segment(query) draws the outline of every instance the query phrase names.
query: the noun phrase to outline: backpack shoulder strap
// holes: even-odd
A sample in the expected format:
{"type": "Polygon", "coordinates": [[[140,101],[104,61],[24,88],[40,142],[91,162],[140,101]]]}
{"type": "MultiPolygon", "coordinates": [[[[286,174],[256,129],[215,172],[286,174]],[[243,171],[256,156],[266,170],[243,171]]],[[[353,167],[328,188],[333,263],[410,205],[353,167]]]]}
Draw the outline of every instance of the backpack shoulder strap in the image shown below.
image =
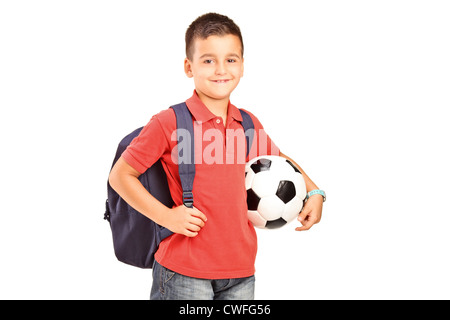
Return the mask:
{"type": "Polygon", "coordinates": [[[194,135],[193,123],[192,116],[185,102],[170,107],[175,111],[177,126],[177,142],[179,147],[183,145],[183,156],[178,150],[178,167],[183,193],[183,204],[188,207],[193,208],[193,196],[192,191],[195,174],[194,135]]]}
{"type": "Polygon", "coordinates": [[[243,119],[242,124],[246,138],[247,142],[247,151],[246,156],[248,156],[249,155],[253,140],[254,136],[254,133],[255,129],[253,121],[250,115],[245,111],[241,109],[239,109],[240,112],[243,119]]]}

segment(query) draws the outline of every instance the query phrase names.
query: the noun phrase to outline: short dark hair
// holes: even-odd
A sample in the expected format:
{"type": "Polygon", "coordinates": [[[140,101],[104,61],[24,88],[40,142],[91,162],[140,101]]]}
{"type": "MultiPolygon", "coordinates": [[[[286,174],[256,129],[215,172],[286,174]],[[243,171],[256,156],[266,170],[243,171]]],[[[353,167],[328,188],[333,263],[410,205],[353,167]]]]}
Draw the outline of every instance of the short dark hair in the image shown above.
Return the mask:
{"type": "Polygon", "coordinates": [[[186,46],[186,55],[188,59],[192,60],[194,47],[194,41],[196,38],[205,39],[208,37],[213,35],[220,36],[228,35],[229,34],[237,36],[240,40],[241,44],[241,51],[242,57],[244,50],[243,41],[240,29],[231,19],[226,16],[215,13],[208,13],[199,17],[191,23],[186,32],[185,38],[186,46]]]}

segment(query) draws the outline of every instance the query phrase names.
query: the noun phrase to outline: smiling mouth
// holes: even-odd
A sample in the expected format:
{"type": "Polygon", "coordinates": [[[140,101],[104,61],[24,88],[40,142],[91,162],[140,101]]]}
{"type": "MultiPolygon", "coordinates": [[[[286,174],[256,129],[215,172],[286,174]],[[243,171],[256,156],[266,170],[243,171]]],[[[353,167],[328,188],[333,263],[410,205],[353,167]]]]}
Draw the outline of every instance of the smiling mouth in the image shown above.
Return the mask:
{"type": "Polygon", "coordinates": [[[222,80],[211,80],[212,82],[219,83],[226,83],[231,80],[227,79],[224,79],[222,80]]]}

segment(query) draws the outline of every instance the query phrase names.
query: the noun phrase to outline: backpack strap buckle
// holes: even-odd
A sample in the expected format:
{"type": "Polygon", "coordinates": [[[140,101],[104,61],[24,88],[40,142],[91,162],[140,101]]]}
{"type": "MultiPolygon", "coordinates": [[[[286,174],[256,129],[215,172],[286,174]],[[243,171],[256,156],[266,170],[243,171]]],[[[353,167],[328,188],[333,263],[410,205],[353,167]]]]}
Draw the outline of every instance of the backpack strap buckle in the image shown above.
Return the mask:
{"type": "Polygon", "coordinates": [[[183,204],[187,207],[189,208],[193,208],[193,201],[194,203],[193,197],[193,193],[191,192],[183,192],[183,204]]]}
{"type": "Polygon", "coordinates": [[[110,212],[109,203],[107,199],[105,205],[106,206],[104,216],[104,220],[108,220],[106,221],[110,222],[110,212]]]}

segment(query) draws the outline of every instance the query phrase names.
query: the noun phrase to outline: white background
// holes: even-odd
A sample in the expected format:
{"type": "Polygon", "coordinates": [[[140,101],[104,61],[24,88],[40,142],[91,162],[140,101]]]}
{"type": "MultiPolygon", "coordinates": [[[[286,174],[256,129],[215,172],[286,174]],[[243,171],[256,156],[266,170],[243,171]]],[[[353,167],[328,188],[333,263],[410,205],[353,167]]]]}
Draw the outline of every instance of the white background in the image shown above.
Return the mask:
{"type": "Polygon", "coordinates": [[[282,151],[297,161],[309,175],[328,195],[322,222],[307,232],[294,232],[295,222],[277,231],[259,231],[259,251],[256,263],[256,299],[450,299],[450,271],[449,146],[450,68],[450,5],[444,1],[110,1],[1,1],[0,7],[0,134],[2,153],[0,160],[0,299],[148,299],[152,273],[125,265],[115,260],[109,226],[103,219],[107,177],[117,144],[124,135],[147,122],[154,113],[187,99],[193,92],[193,83],[183,72],[185,30],[197,16],[212,11],[228,15],[241,27],[245,46],[245,75],[232,97],[232,102],[255,113],[282,151]]]}

